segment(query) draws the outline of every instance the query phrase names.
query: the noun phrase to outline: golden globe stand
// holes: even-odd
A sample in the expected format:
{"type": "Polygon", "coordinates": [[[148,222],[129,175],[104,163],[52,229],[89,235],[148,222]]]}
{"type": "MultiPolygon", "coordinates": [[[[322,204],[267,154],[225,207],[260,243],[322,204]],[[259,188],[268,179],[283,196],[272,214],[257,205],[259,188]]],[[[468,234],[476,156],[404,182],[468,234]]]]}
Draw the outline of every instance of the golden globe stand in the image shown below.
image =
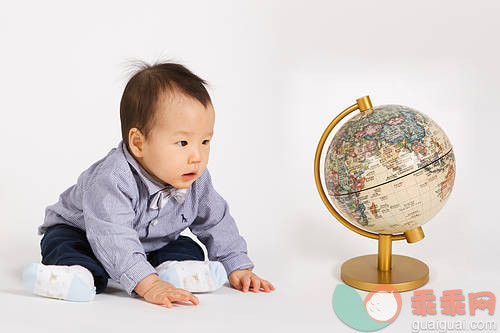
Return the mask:
{"type": "Polygon", "coordinates": [[[369,96],[356,99],[357,103],[349,107],[334,118],[324,132],[320,140],[315,154],[314,169],[315,180],[317,188],[322,200],[332,215],[347,228],[363,236],[374,239],[378,239],[378,254],[360,256],[348,260],[341,266],[341,278],[346,284],[358,289],[369,291],[382,284],[391,285],[399,291],[406,291],[418,288],[426,284],[429,278],[429,270],[427,265],[421,261],[411,257],[399,255],[392,255],[392,241],[406,239],[408,243],[415,243],[424,238],[423,229],[419,227],[400,234],[377,234],[362,229],[352,224],[341,216],[330,203],[323,189],[320,176],[320,158],[326,140],[333,129],[342,119],[352,112],[359,109],[361,113],[373,108],[369,96]]]}

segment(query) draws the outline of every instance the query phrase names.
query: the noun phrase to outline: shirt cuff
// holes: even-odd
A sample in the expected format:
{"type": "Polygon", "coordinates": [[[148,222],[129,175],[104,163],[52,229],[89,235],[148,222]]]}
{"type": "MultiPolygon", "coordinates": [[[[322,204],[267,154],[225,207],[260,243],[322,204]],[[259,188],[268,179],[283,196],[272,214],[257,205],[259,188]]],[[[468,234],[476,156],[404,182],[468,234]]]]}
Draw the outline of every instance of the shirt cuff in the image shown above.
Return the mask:
{"type": "Polygon", "coordinates": [[[226,271],[227,275],[231,274],[233,271],[243,269],[250,268],[254,268],[254,264],[253,263],[248,256],[244,253],[240,253],[239,255],[228,258],[220,261],[223,265],[226,271]]]}
{"type": "Polygon", "coordinates": [[[151,274],[158,274],[154,268],[147,260],[142,260],[137,262],[121,275],[120,280],[120,284],[125,288],[126,292],[131,296],[133,292],[136,296],[134,289],[139,282],[143,279],[151,274]]]}

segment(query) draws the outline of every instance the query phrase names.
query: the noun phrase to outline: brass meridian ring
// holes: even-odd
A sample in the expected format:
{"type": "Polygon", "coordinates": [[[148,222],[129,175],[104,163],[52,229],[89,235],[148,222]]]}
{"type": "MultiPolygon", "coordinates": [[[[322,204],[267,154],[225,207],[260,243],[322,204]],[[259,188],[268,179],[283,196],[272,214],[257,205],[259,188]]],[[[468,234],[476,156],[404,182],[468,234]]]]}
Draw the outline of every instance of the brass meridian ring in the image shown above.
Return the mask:
{"type": "MultiPolygon", "coordinates": [[[[320,160],[322,151],[327,138],[335,126],[346,116],[359,108],[358,102],[356,103],[346,109],[336,116],[328,126],[321,137],[316,150],[314,165],[314,172],[316,187],[323,202],[334,217],[345,226],[351,230],[363,236],[374,239],[379,239],[379,234],[367,231],[354,225],[342,217],[331,204],[324,191],[320,175],[320,160]]],[[[391,240],[402,240],[406,239],[404,233],[401,234],[391,235],[391,240]]]]}

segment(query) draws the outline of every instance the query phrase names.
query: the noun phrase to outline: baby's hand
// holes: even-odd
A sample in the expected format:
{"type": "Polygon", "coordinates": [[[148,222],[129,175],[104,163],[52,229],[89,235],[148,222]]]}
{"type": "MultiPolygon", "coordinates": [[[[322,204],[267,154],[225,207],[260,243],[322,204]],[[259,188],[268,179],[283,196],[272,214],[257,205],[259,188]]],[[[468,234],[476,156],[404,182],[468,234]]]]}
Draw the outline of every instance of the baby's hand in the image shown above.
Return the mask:
{"type": "Polygon", "coordinates": [[[261,289],[265,292],[269,292],[275,289],[273,285],[269,282],[259,277],[255,274],[249,269],[243,269],[231,272],[228,279],[232,287],[241,291],[246,292],[252,287],[253,292],[259,292],[261,289]]]}
{"type": "Polygon", "coordinates": [[[158,279],[157,275],[151,275],[152,278],[155,277],[149,288],[144,293],[140,294],[147,302],[154,304],[160,305],[164,305],[169,308],[173,308],[172,302],[191,302],[196,306],[199,302],[198,298],[191,293],[186,290],[178,288],[171,284],[167,282],[158,279]]]}

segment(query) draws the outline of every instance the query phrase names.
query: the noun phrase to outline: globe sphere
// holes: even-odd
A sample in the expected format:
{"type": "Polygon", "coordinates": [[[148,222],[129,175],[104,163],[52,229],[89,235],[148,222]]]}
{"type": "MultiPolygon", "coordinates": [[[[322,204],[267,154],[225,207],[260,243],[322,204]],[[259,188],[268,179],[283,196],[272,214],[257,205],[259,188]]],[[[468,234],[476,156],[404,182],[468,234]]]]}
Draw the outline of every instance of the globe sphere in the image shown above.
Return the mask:
{"type": "Polygon", "coordinates": [[[324,167],[325,184],[332,203],[349,222],[365,230],[382,234],[392,234],[404,232],[419,227],[427,222],[439,212],[446,202],[453,188],[456,169],[452,145],[443,130],[431,119],[423,113],[405,106],[391,104],[378,106],[366,111],[361,112],[348,120],[334,135],[326,155],[324,167]]]}

